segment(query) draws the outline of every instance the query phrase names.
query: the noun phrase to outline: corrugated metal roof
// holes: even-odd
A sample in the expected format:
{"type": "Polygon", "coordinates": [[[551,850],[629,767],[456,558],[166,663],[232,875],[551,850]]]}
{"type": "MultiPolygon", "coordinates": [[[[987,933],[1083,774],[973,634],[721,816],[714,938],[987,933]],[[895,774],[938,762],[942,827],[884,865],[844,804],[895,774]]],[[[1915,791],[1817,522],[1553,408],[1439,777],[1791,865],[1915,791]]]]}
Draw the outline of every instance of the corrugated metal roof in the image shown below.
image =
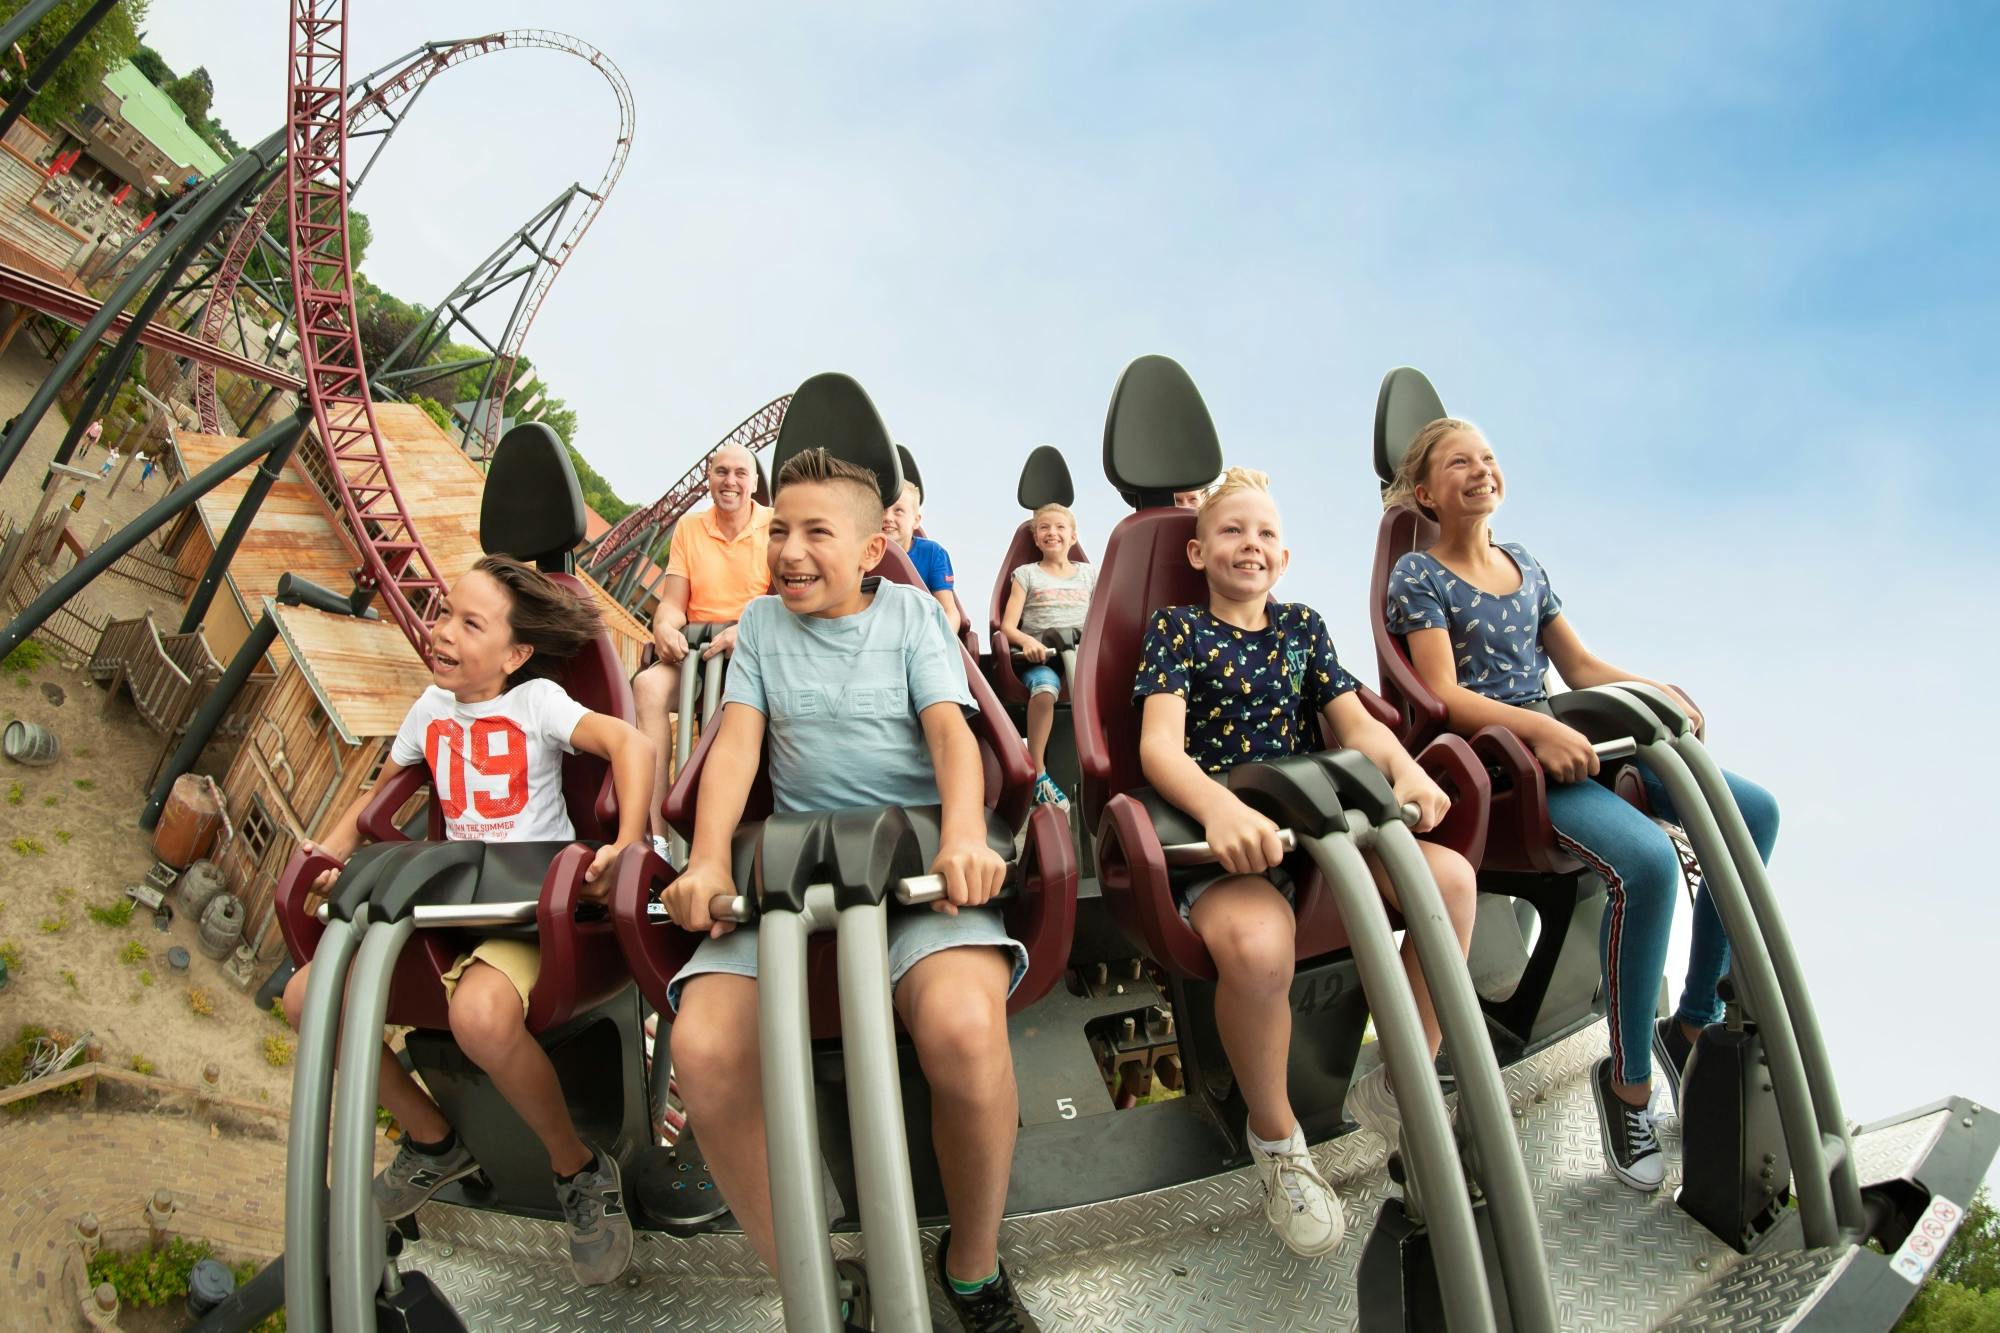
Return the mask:
{"type": "Polygon", "coordinates": [[[281,606],[267,596],[261,605],[275,616],[281,637],[343,740],[353,746],[363,739],[393,736],[415,700],[432,682],[432,675],[393,621],[359,619],[303,607],[281,606]]]}
{"type": "Polygon", "coordinates": [[[102,84],[120,99],[120,115],[178,166],[198,170],[204,177],[217,173],[227,162],[188,125],[179,105],[128,62],[105,74],[102,84]]]}

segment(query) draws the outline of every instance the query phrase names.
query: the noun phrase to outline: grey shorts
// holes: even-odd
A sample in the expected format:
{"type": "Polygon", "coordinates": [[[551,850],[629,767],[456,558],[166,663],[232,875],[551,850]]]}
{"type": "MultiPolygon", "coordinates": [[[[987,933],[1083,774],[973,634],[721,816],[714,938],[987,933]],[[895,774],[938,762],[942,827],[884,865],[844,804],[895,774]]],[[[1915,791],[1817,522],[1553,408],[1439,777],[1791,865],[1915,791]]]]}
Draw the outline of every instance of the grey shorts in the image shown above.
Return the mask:
{"type": "MultiPolygon", "coordinates": [[[[1205,891],[1215,884],[1233,876],[1215,864],[1176,868],[1170,871],[1169,881],[1178,909],[1184,921],[1191,921],[1190,913],[1194,904],[1205,891]]],[[[1293,875],[1288,866],[1292,858],[1287,858],[1262,874],[1295,910],[1297,905],[1293,875]]]]}
{"type": "MultiPolygon", "coordinates": [[[[954,916],[931,910],[891,910],[888,917],[887,941],[892,989],[916,963],[933,953],[960,947],[993,947],[1008,950],[1013,962],[1007,991],[1010,995],[1026,974],[1029,960],[1026,947],[1009,936],[998,908],[963,908],[954,916]]],[[[755,927],[740,927],[718,938],[705,938],[669,983],[667,997],[670,1005],[677,1013],[683,987],[688,979],[706,973],[725,973],[754,978],[759,970],[755,927]]]]}

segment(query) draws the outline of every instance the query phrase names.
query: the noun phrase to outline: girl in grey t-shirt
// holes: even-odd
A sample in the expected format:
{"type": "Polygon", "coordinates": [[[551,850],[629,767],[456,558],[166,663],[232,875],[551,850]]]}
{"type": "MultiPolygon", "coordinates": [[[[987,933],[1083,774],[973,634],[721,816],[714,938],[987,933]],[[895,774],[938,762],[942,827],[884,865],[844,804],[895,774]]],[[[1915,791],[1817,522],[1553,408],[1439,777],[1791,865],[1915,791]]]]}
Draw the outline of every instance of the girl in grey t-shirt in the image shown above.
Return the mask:
{"type": "Polygon", "coordinates": [[[1036,509],[1031,521],[1034,538],[1041,560],[1015,568],[1000,625],[1005,638],[1030,663],[1020,678],[1029,692],[1027,740],[1037,774],[1036,801],[1068,807],[1068,799],[1047,773],[1046,750],[1062,681],[1053,664],[1058,654],[1040,640],[1048,629],[1082,629],[1097,576],[1094,565],[1069,558],[1077,536],[1074,514],[1063,504],[1048,504],[1036,509]]]}

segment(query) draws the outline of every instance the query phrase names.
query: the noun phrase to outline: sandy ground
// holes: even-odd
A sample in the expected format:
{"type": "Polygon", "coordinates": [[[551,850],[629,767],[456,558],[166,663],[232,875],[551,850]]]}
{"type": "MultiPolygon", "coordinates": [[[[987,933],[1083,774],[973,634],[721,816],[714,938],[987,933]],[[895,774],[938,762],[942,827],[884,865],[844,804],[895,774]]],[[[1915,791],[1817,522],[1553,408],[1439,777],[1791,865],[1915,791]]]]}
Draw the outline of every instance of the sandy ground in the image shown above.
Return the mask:
{"type": "MultiPolygon", "coordinates": [[[[143,909],[123,929],[101,926],[86,915],[87,906],[112,906],[151,866],[150,836],[135,824],[163,739],[147,728],[122,694],[106,710],[107,693],[53,650],[40,668],[23,676],[0,674],[0,723],[17,717],[53,730],[63,747],[55,765],[33,769],[0,759],[0,939],[22,958],[8,989],[0,994],[0,1040],[10,1040],[24,1023],[70,1033],[93,1032],[113,1062],[144,1058],[162,1075],[192,1083],[209,1060],[221,1065],[223,1090],[244,1098],[288,1099],[290,1070],[266,1063],[265,1037],[290,1031],[259,1010],[196,947],[194,922],[176,918],[169,932],[159,933],[143,909]],[[192,956],[186,973],[170,969],[165,955],[176,944],[192,956]],[[198,990],[212,1003],[212,1015],[193,1013],[189,997],[198,990]],[[148,952],[144,961],[122,962],[119,953],[135,942],[148,952]]],[[[0,485],[0,509],[24,519],[32,511],[42,471],[60,439],[62,426],[52,411],[0,485]]],[[[24,335],[0,361],[0,420],[20,409],[46,367],[24,335]]],[[[117,617],[170,609],[166,595],[107,573],[84,596],[117,617]]],[[[87,540],[104,512],[121,524],[162,493],[157,474],[149,497],[135,491],[136,471],[114,497],[95,487],[78,522],[87,540]]]]}

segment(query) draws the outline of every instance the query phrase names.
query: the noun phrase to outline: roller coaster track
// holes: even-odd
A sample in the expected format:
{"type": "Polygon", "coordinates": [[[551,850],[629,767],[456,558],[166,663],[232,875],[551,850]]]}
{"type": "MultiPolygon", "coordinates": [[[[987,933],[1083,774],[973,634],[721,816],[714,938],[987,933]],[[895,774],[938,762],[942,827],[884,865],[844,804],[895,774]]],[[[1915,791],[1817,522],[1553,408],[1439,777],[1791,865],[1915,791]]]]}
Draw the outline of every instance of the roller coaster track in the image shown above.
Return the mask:
{"type": "MultiPolygon", "coordinates": [[[[574,38],[535,29],[431,45],[363,81],[363,95],[350,101],[346,89],[346,0],[292,0],[288,81],[287,172],[281,185],[290,223],[292,290],[306,398],[348,523],[362,544],[363,579],[419,652],[428,657],[429,634],[446,586],[397,488],[373,409],[357,328],[347,230],[348,178],[347,142],[356,125],[392,111],[415,96],[442,70],[497,49],[538,46],[584,56],[605,76],[619,98],[621,131],[609,168],[565,236],[540,264],[506,334],[494,397],[504,400],[510,368],[546,292],[615,184],[629,150],[633,123],[630,91],[608,57],[574,38]]],[[[216,337],[253,243],[274,210],[275,186],[232,237],[229,272],[217,274],[203,322],[204,337],[216,337]]],[[[206,430],[215,423],[212,375],[196,396],[206,430]]]]}

